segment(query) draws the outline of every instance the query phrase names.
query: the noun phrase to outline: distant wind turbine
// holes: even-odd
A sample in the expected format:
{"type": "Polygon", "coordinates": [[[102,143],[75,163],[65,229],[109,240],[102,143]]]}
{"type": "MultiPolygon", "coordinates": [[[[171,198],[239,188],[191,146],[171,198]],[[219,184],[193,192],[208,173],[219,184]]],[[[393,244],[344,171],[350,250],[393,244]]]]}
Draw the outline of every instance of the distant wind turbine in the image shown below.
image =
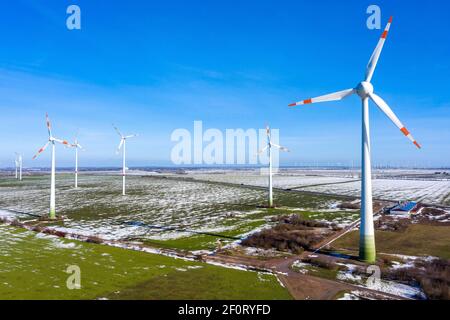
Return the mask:
{"type": "Polygon", "coordinates": [[[345,90],[306,100],[291,104],[288,106],[295,106],[321,102],[340,100],[356,93],[362,99],[362,175],[361,198],[361,215],[360,232],[359,255],[361,260],[369,262],[374,262],[376,258],[375,240],[373,218],[372,187],[371,176],[370,134],[369,129],[369,98],[373,101],[400,130],[405,136],[413,142],[416,147],[420,149],[421,147],[383,99],[374,93],[374,89],[371,83],[372,77],[389,31],[393,17],[391,17],[372,55],[366,68],[365,79],[358,84],[356,88],[345,90]]]}
{"type": "Polygon", "coordinates": [[[16,167],[15,173],[16,179],[19,179],[19,181],[22,181],[22,168],[23,162],[22,155],[16,152],[16,157],[15,161],[16,167]]]}
{"type": "Polygon", "coordinates": [[[50,144],[52,145],[51,166],[51,183],[50,202],[49,219],[56,219],[55,198],[55,144],[56,142],[64,145],[69,147],[69,143],[65,140],[58,139],[53,137],[51,129],[51,124],[47,113],[46,115],[46,121],[48,132],[48,141],[43,147],[39,149],[37,153],[34,155],[33,160],[37,158],[48,146],[50,144]]]}
{"type": "Polygon", "coordinates": [[[19,164],[18,161],[17,156],[16,154],[15,163],[15,179],[18,179],[18,168],[19,164]]]}
{"type": "Polygon", "coordinates": [[[262,154],[263,152],[267,150],[268,151],[269,165],[269,182],[268,186],[269,190],[268,197],[268,206],[269,208],[273,208],[273,198],[272,167],[272,147],[274,147],[282,151],[289,152],[288,148],[283,147],[272,142],[271,137],[271,132],[269,126],[266,126],[267,143],[265,147],[258,152],[258,154],[262,154]]]}
{"type": "Polygon", "coordinates": [[[71,147],[75,148],[75,189],[79,188],[78,187],[78,149],[84,150],[82,146],[79,144],[78,139],[78,132],[77,135],[76,134],[74,142],[75,143],[71,144],[71,147]]]}
{"type": "Polygon", "coordinates": [[[136,134],[124,136],[119,130],[116,126],[112,125],[118,134],[121,138],[120,143],[117,149],[117,153],[119,152],[122,147],[123,147],[122,151],[123,155],[123,166],[122,171],[123,183],[122,194],[125,195],[126,193],[126,187],[125,181],[127,167],[126,169],[126,140],[130,138],[137,137],[138,135],[136,134]]]}

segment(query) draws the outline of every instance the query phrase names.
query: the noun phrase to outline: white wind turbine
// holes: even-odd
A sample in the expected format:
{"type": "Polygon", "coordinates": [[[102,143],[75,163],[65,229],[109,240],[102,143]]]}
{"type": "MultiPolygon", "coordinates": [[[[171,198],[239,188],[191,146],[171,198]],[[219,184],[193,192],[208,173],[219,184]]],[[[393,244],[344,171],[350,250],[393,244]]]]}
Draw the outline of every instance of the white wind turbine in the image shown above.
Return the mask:
{"type": "Polygon", "coordinates": [[[75,189],[79,188],[78,187],[78,150],[84,150],[82,146],[79,144],[78,139],[78,132],[77,135],[76,134],[74,142],[75,143],[71,144],[71,147],[75,148],[75,189]]]}
{"type": "Polygon", "coordinates": [[[126,169],[127,171],[126,164],[126,140],[130,138],[132,138],[138,136],[137,134],[129,135],[125,136],[120,132],[118,128],[113,125],[114,128],[118,134],[121,138],[120,144],[119,145],[117,149],[117,153],[119,152],[122,147],[123,147],[122,151],[123,155],[123,166],[122,171],[123,183],[122,194],[124,195],[126,194],[125,187],[125,183],[126,169]]]}
{"type": "Polygon", "coordinates": [[[262,154],[263,152],[267,150],[268,151],[269,165],[269,181],[268,185],[269,189],[268,198],[268,204],[269,208],[273,208],[273,196],[272,169],[272,147],[274,147],[282,151],[289,152],[288,148],[283,147],[272,142],[271,137],[271,132],[269,126],[266,126],[267,143],[265,147],[258,152],[258,154],[262,154]]]}
{"type": "Polygon", "coordinates": [[[16,163],[15,175],[16,179],[19,179],[19,181],[22,181],[22,170],[23,160],[22,155],[16,152],[15,155],[16,153],[15,165],[16,163]]]}
{"type": "Polygon", "coordinates": [[[51,183],[50,202],[49,219],[56,219],[55,198],[55,143],[57,142],[66,146],[69,146],[69,143],[65,140],[58,139],[53,137],[51,129],[51,124],[47,113],[46,115],[46,122],[48,130],[48,141],[43,147],[39,149],[37,153],[34,155],[33,160],[37,158],[48,146],[50,144],[52,145],[51,166],[51,183]]]}
{"type": "Polygon", "coordinates": [[[17,156],[17,152],[16,154],[15,163],[15,179],[18,179],[18,169],[19,165],[17,156]]]}
{"type": "Polygon", "coordinates": [[[402,123],[383,99],[374,93],[373,87],[371,83],[372,77],[378,61],[392,22],[392,17],[391,17],[372,55],[366,68],[365,79],[358,84],[356,88],[349,89],[294,103],[288,106],[295,106],[328,101],[337,101],[356,93],[362,100],[362,174],[361,197],[361,215],[360,234],[359,253],[360,259],[369,262],[374,262],[376,258],[375,241],[373,218],[372,190],[371,175],[370,139],[369,124],[369,98],[374,102],[401,131],[407,137],[420,149],[421,147],[402,123]]]}

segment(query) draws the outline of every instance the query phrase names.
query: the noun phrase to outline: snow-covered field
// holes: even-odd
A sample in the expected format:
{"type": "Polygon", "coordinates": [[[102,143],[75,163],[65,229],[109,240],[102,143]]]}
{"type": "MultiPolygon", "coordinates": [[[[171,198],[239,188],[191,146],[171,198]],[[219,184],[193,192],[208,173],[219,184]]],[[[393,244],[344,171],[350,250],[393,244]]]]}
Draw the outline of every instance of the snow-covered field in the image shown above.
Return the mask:
{"type": "MultiPolygon", "coordinates": [[[[83,176],[79,178],[80,189],[76,190],[72,187],[72,175],[58,175],[56,196],[57,213],[68,217],[64,226],[78,233],[96,234],[108,239],[116,239],[133,236],[162,240],[184,237],[193,234],[176,230],[166,230],[128,225],[123,222],[141,222],[149,226],[162,226],[180,229],[194,230],[198,232],[221,232],[239,227],[239,225],[252,222],[245,217],[261,212],[255,205],[261,202],[265,195],[263,191],[243,189],[235,187],[169,179],[131,177],[127,178],[128,192],[126,196],[121,196],[121,176],[83,176]],[[234,219],[233,224],[228,223],[230,219],[234,219]]],[[[45,176],[24,182],[23,186],[11,185],[1,185],[0,208],[5,209],[42,215],[48,213],[49,199],[49,177],[45,176]]]]}
{"type": "MultiPolygon", "coordinates": [[[[274,176],[273,181],[273,186],[277,188],[301,188],[307,186],[322,184],[343,183],[350,181],[355,181],[358,180],[350,175],[346,176],[320,176],[315,173],[309,174],[311,173],[294,170],[290,171],[283,170],[274,176]]],[[[229,171],[216,171],[212,172],[194,171],[189,171],[187,176],[200,180],[248,185],[265,187],[268,183],[268,176],[259,170],[233,170],[229,171]]]]}
{"type": "MultiPolygon", "coordinates": [[[[401,200],[412,200],[435,204],[441,204],[446,205],[450,204],[450,181],[431,181],[409,180],[377,179],[373,179],[373,193],[374,197],[382,199],[403,201],[401,200]]],[[[354,196],[358,196],[360,192],[360,182],[353,182],[342,184],[317,186],[304,188],[303,190],[310,191],[345,195],[354,196]]]]}
{"type": "MultiPolygon", "coordinates": [[[[128,195],[121,196],[121,177],[111,172],[107,174],[81,174],[79,181],[80,187],[77,191],[73,187],[73,176],[69,174],[57,174],[56,212],[66,216],[65,227],[76,233],[87,234],[95,234],[107,239],[121,239],[134,237],[152,240],[162,240],[177,239],[193,235],[190,231],[212,233],[228,232],[242,228],[242,234],[254,230],[249,226],[254,222],[261,221],[266,210],[256,206],[265,203],[266,191],[239,187],[239,184],[267,186],[267,176],[261,174],[259,169],[246,170],[189,170],[185,174],[169,173],[162,174],[140,171],[131,171],[127,181],[128,195]],[[204,180],[228,183],[224,184],[202,183],[198,180],[204,180]],[[144,223],[146,226],[130,225],[130,223],[144,223]],[[170,230],[159,228],[159,226],[172,228],[170,230]]],[[[431,203],[447,204],[450,200],[450,181],[442,180],[410,180],[392,177],[432,176],[432,172],[422,171],[375,171],[377,176],[384,177],[373,181],[374,196],[378,198],[397,200],[411,199],[431,203]]],[[[344,170],[318,170],[282,169],[274,178],[274,186],[282,188],[296,188],[302,190],[342,195],[359,196],[360,184],[356,171],[344,170]]],[[[11,179],[3,177],[0,181],[0,208],[40,215],[44,215],[48,212],[49,192],[49,175],[28,177],[20,184],[11,179]]],[[[336,209],[336,200],[325,199],[319,203],[308,204],[307,199],[300,199],[283,210],[293,212],[311,211],[310,217],[319,220],[332,221],[341,225],[345,225],[357,219],[358,212],[346,212],[336,209]]]]}
{"type": "MultiPolygon", "coordinates": [[[[410,299],[427,299],[421,288],[392,281],[388,281],[383,279],[369,276],[373,274],[372,272],[367,272],[367,274],[363,276],[359,273],[355,272],[357,266],[350,263],[336,263],[346,268],[337,272],[336,277],[337,280],[354,284],[363,288],[369,288],[369,289],[410,299]]],[[[309,263],[305,263],[300,261],[295,261],[292,266],[294,267],[296,271],[302,274],[313,274],[317,271],[317,267],[309,263]]],[[[344,295],[343,300],[358,300],[361,294],[357,292],[344,295]]]]}
{"type": "MultiPolygon", "coordinates": [[[[433,170],[410,170],[395,169],[391,170],[374,170],[373,191],[374,197],[389,200],[399,201],[404,200],[415,200],[433,204],[450,205],[450,176],[437,175],[433,170]]],[[[273,181],[274,187],[288,189],[296,189],[315,192],[354,196],[359,196],[360,190],[359,172],[350,170],[317,170],[295,169],[280,169],[279,173],[275,175],[273,181]]],[[[260,170],[218,170],[205,172],[201,170],[188,171],[188,176],[195,179],[258,186],[267,186],[268,176],[261,174],[260,170]]]]}
{"type": "Polygon", "coordinates": [[[396,282],[379,279],[372,281],[368,281],[359,275],[355,275],[350,271],[340,271],[337,275],[337,279],[342,281],[346,281],[350,282],[355,283],[362,287],[366,287],[373,290],[406,298],[411,299],[426,299],[426,297],[422,290],[418,287],[411,286],[396,282]]]}

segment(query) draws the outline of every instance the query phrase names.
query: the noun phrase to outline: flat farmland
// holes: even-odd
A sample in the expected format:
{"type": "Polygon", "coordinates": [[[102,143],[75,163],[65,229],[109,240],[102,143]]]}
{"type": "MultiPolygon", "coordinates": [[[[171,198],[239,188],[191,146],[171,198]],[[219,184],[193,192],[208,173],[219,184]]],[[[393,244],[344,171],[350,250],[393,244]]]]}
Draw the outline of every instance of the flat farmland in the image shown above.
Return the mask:
{"type": "Polygon", "coordinates": [[[158,255],[60,238],[0,224],[0,251],[2,255],[0,262],[0,299],[291,299],[290,295],[279,283],[274,275],[233,269],[158,255]],[[81,288],[77,290],[69,290],[65,284],[70,274],[66,272],[69,266],[79,266],[81,288]]]}
{"type": "MultiPolygon", "coordinates": [[[[373,170],[373,194],[375,198],[397,201],[412,200],[433,204],[450,205],[450,181],[449,176],[432,170],[373,170]]],[[[360,179],[358,170],[336,170],[280,169],[273,179],[273,187],[284,189],[294,189],[313,192],[358,197],[360,193],[360,179]]],[[[259,170],[219,170],[206,172],[198,171],[190,171],[188,176],[199,180],[223,182],[232,184],[257,186],[262,187],[267,185],[269,177],[259,170]]]]}
{"type": "MultiPolygon", "coordinates": [[[[218,238],[226,242],[236,241],[247,234],[270,224],[270,217],[282,214],[303,214],[314,219],[326,213],[327,220],[333,220],[333,213],[340,222],[350,222],[357,217],[357,213],[342,211],[335,207],[341,200],[332,196],[318,196],[296,193],[275,192],[275,202],[280,206],[276,209],[265,208],[267,192],[263,189],[249,188],[217,182],[194,181],[180,177],[143,176],[134,175],[127,177],[127,196],[121,196],[121,176],[96,174],[82,175],[79,179],[79,189],[73,189],[73,176],[69,174],[57,174],[56,197],[57,213],[66,217],[63,224],[55,223],[54,227],[69,232],[85,235],[94,235],[109,240],[138,240],[154,246],[187,250],[215,249],[218,238]]],[[[41,216],[47,214],[49,198],[49,175],[27,177],[21,184],[14,180],[5,178],[0,181],[0,209],[29,213],[41,216]]]]}

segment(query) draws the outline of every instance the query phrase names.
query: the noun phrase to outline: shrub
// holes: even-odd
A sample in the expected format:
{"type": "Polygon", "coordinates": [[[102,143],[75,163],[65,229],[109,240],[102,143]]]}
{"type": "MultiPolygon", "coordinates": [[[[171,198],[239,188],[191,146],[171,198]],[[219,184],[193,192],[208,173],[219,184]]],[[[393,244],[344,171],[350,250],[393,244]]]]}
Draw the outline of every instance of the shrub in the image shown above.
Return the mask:
{"type": "Polygon", "coordinates": [[[396,219],[389,217],[384,216],[374,222],[375,228],[378,229],[389,231],[398,232],[404,232],[412,222],[408,219],[402,218],[396,219]]]}
{"type": "Polygon", "coordinates": [[[306,249],[311,249],[312,246],[320,241],[324,236],[313,233],[309,230],[296,229],[292,226],[282,224],[274,227],[274,228],[261,231],[243,240],[241,245],[248,246],[258,247],[266,249],[274,248],[280,251],[289,251],[295,253],[299,253],[306,249]]]}
{"type": "Polygon", "coordinates": [[[446,214],[446,211],[436,208],[426,207],[422,209],[421,214],[423,215],[434,216],[438,216],[446,214]]]}
{"type": "Polygon", "coordinates": [[[89,236],[86,240],[86,242],[91,243],[99,244],[103,243],[103,241],[100,237],[96,236],[89,236]]]}
{"type": "Polygon", "coordinates": [[[36,225],[32,227],[31,230],[36,232],[41,233],[44,229],[42,226],[36,225]]]}
{"type": "Polygon", "coordinates": [[[430,261],[420,260],[416,261],[414,267],[404,268],[393,270],[389,270],[385,273],[387,278],[391,280],[398,281],[412,285],[419,284],[426,295],[429,299],[450,300],[450,260],[440,259],[434,259],[430,261]]]}
{"type": "Polygon", "coordinates": [[[10,225],[16,227],[23,227],[23,225],[20,221],[16,220],[14,220],[10,222],[10,225]]]}
{"type": "Polygon", "coordinates": [[[360,204],[358,203],[342,202],[344,203],[340,203],[337,207],[340,209],[347,209],[356,210],[360,209],[360,204]]]}
{"type": "Polygon", "coordinates": [[[330,270],[337,271],[343,267],[344,266],[337,265],[337,264],[323,258],[317,257],[307,257],[303,259],[302,258],[302,262],[311,264],[312,265],[322,268],[330,270]]]}

